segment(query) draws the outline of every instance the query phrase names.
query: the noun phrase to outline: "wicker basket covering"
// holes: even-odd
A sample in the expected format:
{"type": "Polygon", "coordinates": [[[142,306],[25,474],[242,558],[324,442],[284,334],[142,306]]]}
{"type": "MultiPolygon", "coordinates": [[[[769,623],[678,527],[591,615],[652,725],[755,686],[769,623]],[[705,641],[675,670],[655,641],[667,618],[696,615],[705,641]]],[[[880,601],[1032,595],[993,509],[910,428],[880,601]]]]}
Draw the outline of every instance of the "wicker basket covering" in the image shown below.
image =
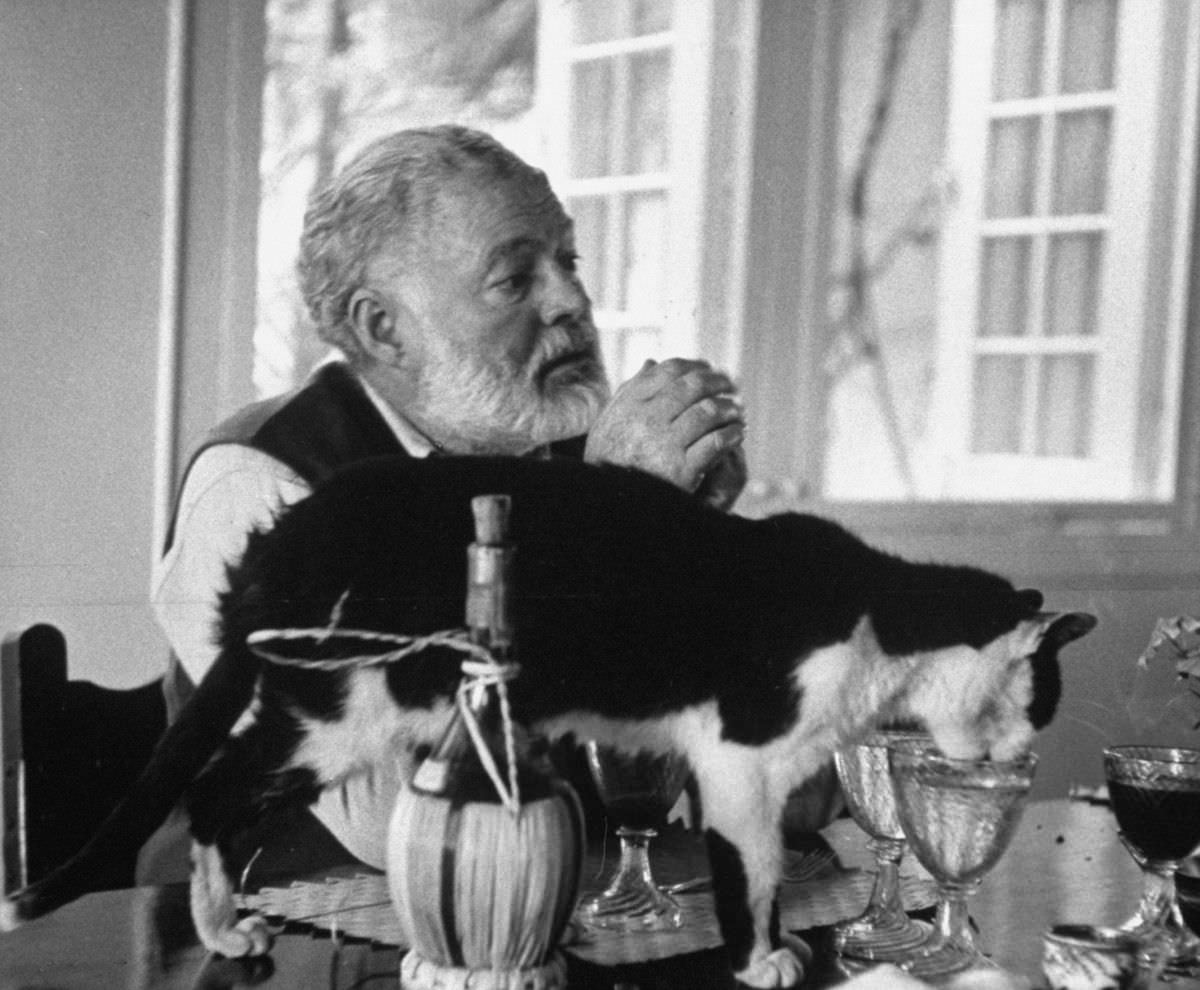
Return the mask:
{"type": "Polygon", "coordinates": [[[513,637],[509,601],[514,547],[506,540],[510,500],[504,495],[483,495],[472,499],[476,538],[467,551],[466,619],[472,642],[485,652],[486,662],[466,662],[455,714],[443,738],[398,797],[388,832],[388,882],[403,934],[412,949],[402,965],[401,987],[553,990],[565,985],[565,966],[557,948],[575,904],[583,862],[583,817],[576,794],[553,771],[548,759],[531,757],[526,737],[509,714],[505,682],[519,671],[511,656],[513,637]]]}

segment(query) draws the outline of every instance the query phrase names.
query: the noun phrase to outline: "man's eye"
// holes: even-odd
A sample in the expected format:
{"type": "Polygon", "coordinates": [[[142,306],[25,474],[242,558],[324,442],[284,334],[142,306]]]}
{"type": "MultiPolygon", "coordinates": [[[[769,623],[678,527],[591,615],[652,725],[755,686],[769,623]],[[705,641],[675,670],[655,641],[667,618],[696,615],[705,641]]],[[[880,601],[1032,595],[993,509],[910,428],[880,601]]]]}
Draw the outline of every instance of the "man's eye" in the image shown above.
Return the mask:
{"type": "Polygon", "coordinates": [[[533,274],[530,270],[521,270],[501,279],[494,283],[497,288],[512,294],[524,294],[532,284],[533,274]]]}
{"type": "Polygon", "coordinates": [[[578,254],[572,251],[565,251],[558,254],[558,261],[561,267],[568,271],[573,273],[577,271],[578,263],[580,259],[578,254]]]}

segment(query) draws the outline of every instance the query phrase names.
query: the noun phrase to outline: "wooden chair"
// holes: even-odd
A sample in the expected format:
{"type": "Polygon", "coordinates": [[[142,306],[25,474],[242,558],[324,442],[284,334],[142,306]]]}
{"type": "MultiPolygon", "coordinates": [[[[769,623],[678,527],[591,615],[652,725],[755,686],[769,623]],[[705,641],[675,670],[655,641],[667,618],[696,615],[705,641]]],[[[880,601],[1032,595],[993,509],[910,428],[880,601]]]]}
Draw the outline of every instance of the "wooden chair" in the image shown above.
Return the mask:
{"type": "MultiPolygon", "coordinates": [[[[88,681],[68,681],[65,637],[54,625],[36,624],[4,637],[0,651],[0,760],[4,769],[0,805],[3,816],[3,880],[5,893],[39,879],[79,849],[139,774],[167,723],[161,679],[130,690],[106,689],[88,681]]],[[[112,886],[131,886],[135,863],[119,864],[119,881],[112,886]]]]}

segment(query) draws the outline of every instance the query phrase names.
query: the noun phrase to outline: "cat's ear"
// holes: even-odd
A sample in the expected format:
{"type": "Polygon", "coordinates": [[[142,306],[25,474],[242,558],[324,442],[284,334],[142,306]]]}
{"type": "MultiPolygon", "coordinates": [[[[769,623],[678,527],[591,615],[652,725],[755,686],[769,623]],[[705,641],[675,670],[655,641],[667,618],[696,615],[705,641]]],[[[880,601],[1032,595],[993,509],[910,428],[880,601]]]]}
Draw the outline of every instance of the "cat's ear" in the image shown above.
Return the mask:
{"type": "Polygon", "coordinates": [[[1052,720],[1060,700],[1062,687],[1061,671],[1058,660],[1058,652],[1064,646],[1090,632],[1097,625],[1097,619],[1088,613],[1072,612],[1068,613],[1040,613],[1038,617],[1041,626],[1039,643],[1030,658],[1032,673],[1032,697],[1026,711],[1034,730],[1040,730],[1052,720]]]}
{"type": "Polygon", "coordinates": [[[1045,649],[1056,651],[1067,644],[1089,633],[1098,623],[1097,617],[1088,613],[1079,612],[1055,613],[1046,611],[1039,616],[1046,623],[1038,649],[1038,653],[1045,649]]]}

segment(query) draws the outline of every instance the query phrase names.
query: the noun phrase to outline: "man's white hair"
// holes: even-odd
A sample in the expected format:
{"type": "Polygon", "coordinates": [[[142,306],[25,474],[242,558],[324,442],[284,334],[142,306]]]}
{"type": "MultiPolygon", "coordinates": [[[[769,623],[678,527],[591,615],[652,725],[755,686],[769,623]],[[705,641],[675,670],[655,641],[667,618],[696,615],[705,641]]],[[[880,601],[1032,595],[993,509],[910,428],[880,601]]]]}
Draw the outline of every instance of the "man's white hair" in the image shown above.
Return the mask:
{"type": "Polygon", "coordinates": [[[302,295],[321,339],[342,351],[351,362],[360,363],[364,355],[353,329],[348,308],[351,297],[366,281],[369,265],[381,249],[403,248],[406,239],[413,238],[437,199],[439,190],[451,177],[475,173],[498,181],[522,175],[549,187],[544,175],[485,133],[456,125],[401,130],[372,142],[356,155],[334,179],[313,195],[305,215],[297,271],[302,295]]]}

